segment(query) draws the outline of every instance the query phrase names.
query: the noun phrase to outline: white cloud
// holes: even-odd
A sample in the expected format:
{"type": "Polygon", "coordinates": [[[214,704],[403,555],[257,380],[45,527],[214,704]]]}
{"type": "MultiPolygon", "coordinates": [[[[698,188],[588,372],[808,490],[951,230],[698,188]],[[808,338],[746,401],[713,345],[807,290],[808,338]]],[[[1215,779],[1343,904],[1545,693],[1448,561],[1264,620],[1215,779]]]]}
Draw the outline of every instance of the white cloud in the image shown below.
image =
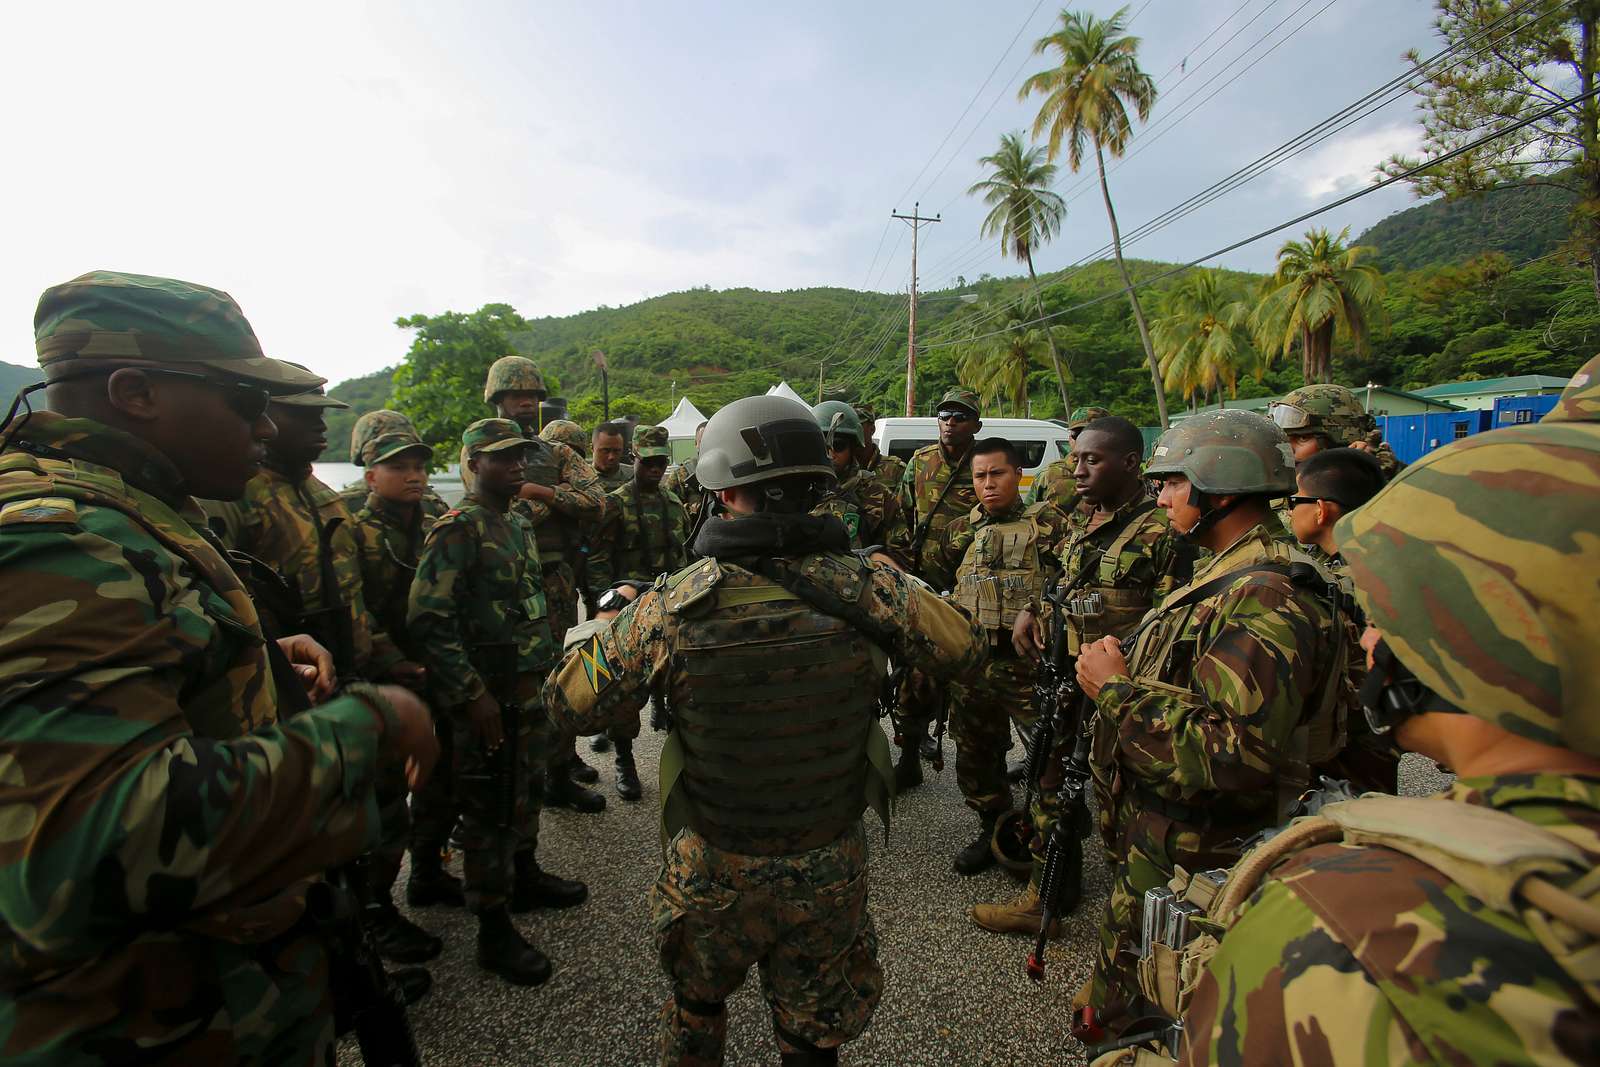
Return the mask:
{"type": "Polygon", "coordinates": [[[1359,132],[1341,134],[1284,163],[1280,169],[1288,183],[1306,200],[1318,200],[1353,191],[1372,182],[1378,165],[1393,155],[1416,153],[1420,140],[1420,129],[1414,121],[1406,121],[1359,132]]]}

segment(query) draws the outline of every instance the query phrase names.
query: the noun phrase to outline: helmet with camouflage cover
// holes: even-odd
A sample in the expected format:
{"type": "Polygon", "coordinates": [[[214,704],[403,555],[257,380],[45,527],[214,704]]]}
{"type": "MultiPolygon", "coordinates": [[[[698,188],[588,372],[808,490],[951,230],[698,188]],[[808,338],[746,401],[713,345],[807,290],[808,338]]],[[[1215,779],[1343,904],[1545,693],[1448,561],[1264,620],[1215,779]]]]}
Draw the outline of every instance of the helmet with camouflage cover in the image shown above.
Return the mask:
{"type": "Polygon", "coordinates": [[[708,490],[720,490],[788,476],[807,474],[831,479],[835,473],[823,436],[809,408],[801,402],[774,395],[741,398],[719,409],[708,421],[700,446],[696,473],[701,485],[708,490]]]}
{"type": "Polygon", "coordinates": [[[1110,416],[1109,410],[1100,406],[1084,406],[1074,410],[1068,420],[1068,430],[1080,430],[1096,419],[1110,416]]]}
{"type": "Polygon", "coordinates": [[[813,407],[812,411],[818,425],[831,446],[835,434],[840,434],[859,444],[865,444],[860,416],[852,406],[842,401],[830,400],[819,404],[813,407]]]}
{"type": "Polygon", "coordinates": [[[588,454],[589,438],[578,423],[566,419],[555,419],[545,424],[538,435],[544,440],[564,444],[587,459],[588,454]]]}
{"type": "Polygon", "coordinates": [[[1168,429],[1156,443],[1145,473],[1151,478],[1177,474],[1186,477],[1194,488],[1205,493],[1220,495],[1244,494],[1289,495],[1296,489],[1293,452],[1283,431],[1264,416],[1248,411],[1226,409],[1190,415],[1168,429]]]}
{"type": "Polygon", "coordinates": [[[1280,400],[1269,405],[1269,417],[1287,433],[1325,435],[1337,446],[1350,446],[1375,427],[1375,421],[1350,389],[1336,384],[1313,384],[1291,391],[1280,400]]]}
{"type": "Polygon", "coordinates": [[[1600,354],[1589,360],[1573,377],[1561,394],[1556,406],[1540,420],[1545,423],[1562,422],[1600,422],[1600,354]]]}
{"type": "Polygon", "coordinates": [[[382,436],[397,434],[417,434],[414,425],[404,414],[388,409],[379,409],[362,415],[356,420],[351,433],[350,451],[351,463],[363,465],[362,455],[368,443],[382,436]]]}
{"type": "Polygon", "coordinates": [[[544,397],[548,391],[540,370],[532,360],[520,355],[507,355],[495,361],[490,367],[486,377],[484,393],[484,402],[494,404],[501,393],[512,391],[534,392],[544,397]]]}
{"type": "Polygon", "coordinates": [[[1600,673],[1594,670],[1594,650],[1600,639],[1594,580],[1600,569],[1600,427],[1589,423],[1540,423],[1465,438],[1428,454],[1402,471],[1366,505],[1341,519],[1334,532],[1361,606],[1398,661],[1439,697],[1505,730],[1542,743],[1600,756],[1600,673]]]}

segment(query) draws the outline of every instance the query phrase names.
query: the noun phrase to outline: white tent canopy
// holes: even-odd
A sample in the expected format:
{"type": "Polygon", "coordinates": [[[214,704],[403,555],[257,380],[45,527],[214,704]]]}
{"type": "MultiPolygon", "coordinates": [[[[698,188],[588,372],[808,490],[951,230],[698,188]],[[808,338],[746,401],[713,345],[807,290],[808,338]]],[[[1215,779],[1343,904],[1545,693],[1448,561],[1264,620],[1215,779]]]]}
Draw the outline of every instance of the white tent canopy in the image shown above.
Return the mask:
{"type": "Polygon", "coordinates": [[[781,381],[780,383],[772,387],[768,390],[766,395],[778,395],[798,402],[804,404],[808,403],[803,398],[792,389],[786,381],[781,381]]]}
{"type": "Polygon", "coordinates": [[[693,438],[699,425],[706,420],[706,416],[685,396],[681,398],[672,414],[660,424],[667,429],[670,439],[693,438]]]}

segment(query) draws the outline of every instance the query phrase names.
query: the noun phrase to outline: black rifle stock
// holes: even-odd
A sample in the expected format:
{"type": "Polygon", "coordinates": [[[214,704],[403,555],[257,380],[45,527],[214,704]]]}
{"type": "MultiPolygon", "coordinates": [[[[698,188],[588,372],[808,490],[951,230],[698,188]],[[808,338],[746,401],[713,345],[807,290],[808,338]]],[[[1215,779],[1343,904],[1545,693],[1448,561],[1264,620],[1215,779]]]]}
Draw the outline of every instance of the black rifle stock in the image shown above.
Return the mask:
{"type": "Polygon", "coordinates": [[[1047,844],[1043,871],[1040,878],[1041,922],[1033,950],[1026,962],[1027,973],[1036,981],[1043,981],[1045,974],[1045,951],[1051,928],[1061,916],[1076,907],[1081,893],[1081,838],[1083,821],[1086,817],[1085,792],[1090,775],[1089,756],[1093,714],[1075,680],[1070,678],[1063,684],[1063,693],[1056,710],[1056,730],[1064,735],[1069,729],[1075,731],[1074,749],[1063,762],[1060,807],[1047,844]],[[1063,897],[1070,876],[1078,876],[1069,907],[1064,905],[1063,897]]]}

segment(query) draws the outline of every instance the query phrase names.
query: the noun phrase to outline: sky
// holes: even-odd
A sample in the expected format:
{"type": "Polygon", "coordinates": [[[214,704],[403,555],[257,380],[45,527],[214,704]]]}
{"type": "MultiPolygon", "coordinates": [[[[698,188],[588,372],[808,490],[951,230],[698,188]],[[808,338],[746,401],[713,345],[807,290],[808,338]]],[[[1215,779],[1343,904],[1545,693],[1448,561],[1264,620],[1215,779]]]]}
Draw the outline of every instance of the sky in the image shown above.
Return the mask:
{"type": "MultiPolygon", "coordinates": [[[[1030,126],[1038,100],[1018,101],[1017,86],[1049,61],[1029,54],[1060,8],[1031,0],[767,3],[321,3],[32,4],[0,7],[0,129],[10,150],[0,181],[0,361],[32,364],[31,312],[43,288],[96,268],[172,276],[225,289],[239,301],[269,354],[307,364],[335,382],[401,362],[411,339],[395,318],[507,302],[529,317],[565,315],[701,285],[779,290],[827,285],[902,292],[910,279],[910,233],[890,212],[940,214],[942,222],[922,228],[918,267],[923,290],[1021,270],[978,234],[983,208],[965,193],[1003,133],[1030,126]]],[[[1142,67],[1158,80],[1158,105],[1107,177],[1125,234],[1404,71],[1406,48],[1436,49],[1426,0],[1130,0],[1142,67]]],[[[1417,144],[1416,112],[1402,100],[1198,212],[1126,248],[1129,257],[1192,259],[1368,184],[1378,161],[1417,144]]],[[[1063,158],[1056,189],[1070,200],[1064,232],[1035,256],[1040,272],[1070,266],[1106,245],[1110,232],[1091,170],[1073,175],[1063,158]]],[[[1324,215],[1317,222],[1354,233],[1415,200],[1401,184],[1324,215]]],[[[1262,271],[1299,227],[1226,255],[1217,264],[1262,271]]],[[[1108,15],[1116,5],[1088,0],[1076,6],[1108,15]]]]}

